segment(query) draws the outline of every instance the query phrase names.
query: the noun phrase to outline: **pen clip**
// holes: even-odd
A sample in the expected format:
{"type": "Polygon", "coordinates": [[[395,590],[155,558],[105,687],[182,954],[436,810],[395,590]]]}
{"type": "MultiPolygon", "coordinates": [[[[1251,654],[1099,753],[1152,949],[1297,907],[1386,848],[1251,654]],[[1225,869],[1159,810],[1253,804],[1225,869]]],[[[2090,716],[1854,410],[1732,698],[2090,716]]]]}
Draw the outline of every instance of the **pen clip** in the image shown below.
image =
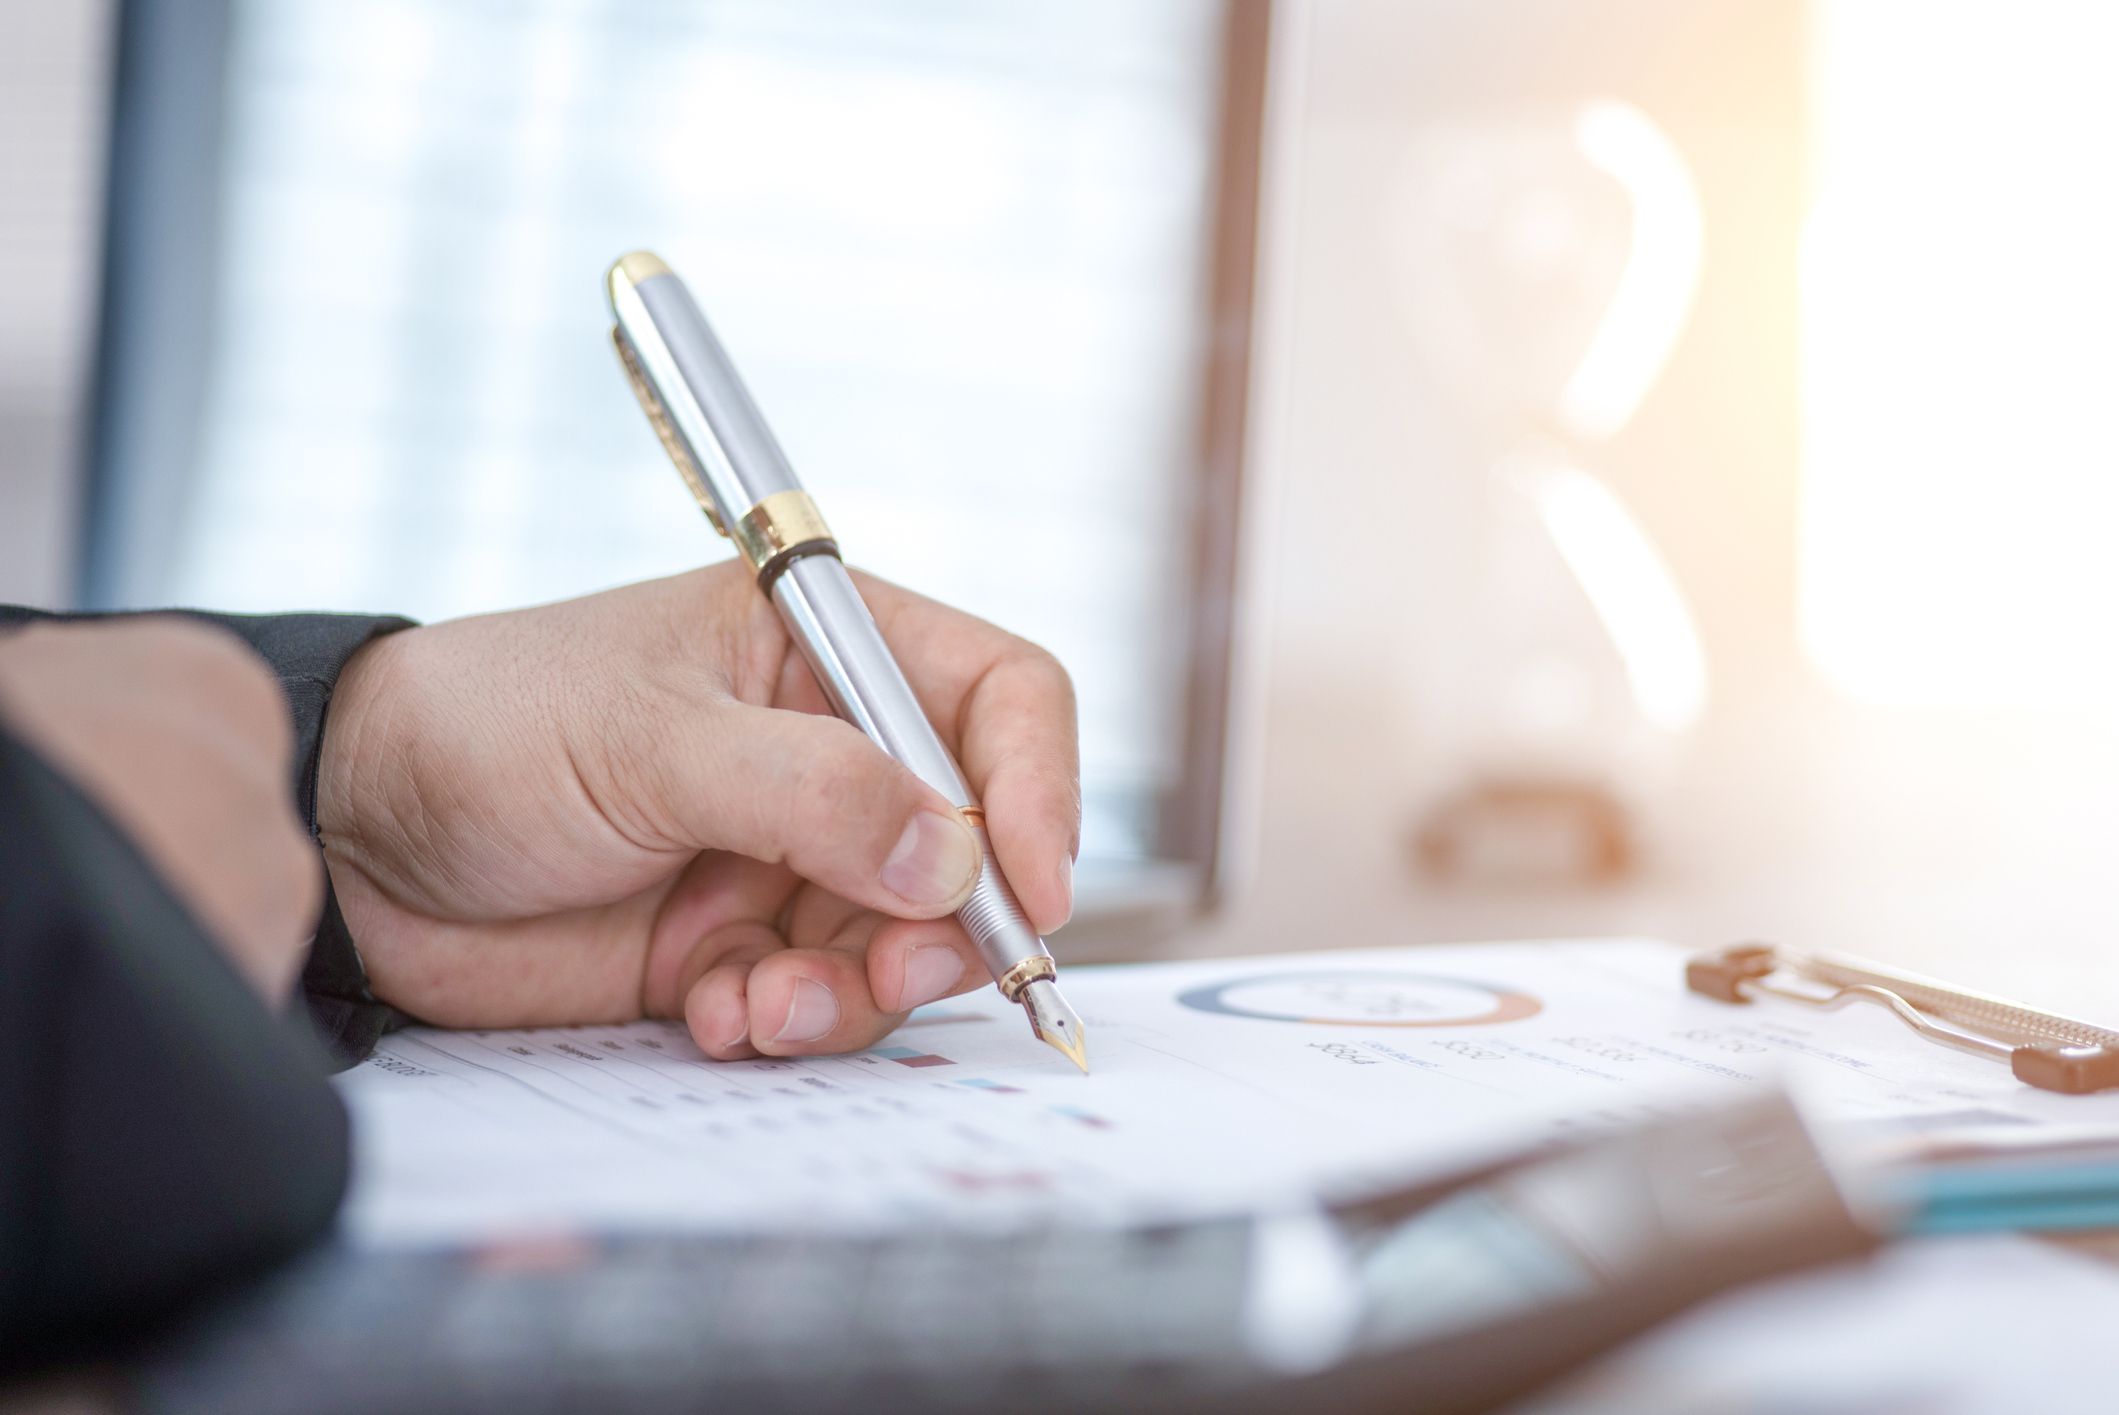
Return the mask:
{"type": "Polygon", "coordinates": [[[614,325],[611,332],[612,341],[630,384],[655,432],[685,483],[717,533],[728,539],[730,535],[708,491],[702,475],[679,435],[659,395],[647,378],[636,354],[622,329],[614,325]]]}

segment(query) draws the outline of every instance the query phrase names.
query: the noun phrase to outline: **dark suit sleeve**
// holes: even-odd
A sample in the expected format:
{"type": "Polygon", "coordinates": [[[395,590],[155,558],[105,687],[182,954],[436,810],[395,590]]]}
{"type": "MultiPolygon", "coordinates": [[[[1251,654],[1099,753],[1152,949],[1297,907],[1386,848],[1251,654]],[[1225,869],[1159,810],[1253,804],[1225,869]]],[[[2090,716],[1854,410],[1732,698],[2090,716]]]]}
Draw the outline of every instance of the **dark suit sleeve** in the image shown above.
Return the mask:
{"type": "Polygon", "coordinates": [[[346,1118],[312,1038],[268,1009],[115,824],[0,724],[0,1093],[0,1379],[34,1364],[101,1354],[187,1302],[288,1255],[329,1227],[343,1191],[349,1164],[346,1118]]]}
{"type": "MultiPolygon", "coordinates": [[[[327,904],[303,977],[314,1032],[267,1009],[123,832],[85,795],[9,731],[0,717],[0,1088],[0,1378],[43,1362],[104,1353],[178,1307],[283,1258],[328,1229],[344,1191],[350,1161],[345,1111],[326,1079],[320,1038],[341,1064],[367,1054],[391,1016],[371,995],[336,907],[327,904]]],[[[291,789],[314,835],[317,763],[331,695],[341,669],[360,646],[408,620],[321,615],[261,617],[199,615],[242,637],[274,667],[286,693],[298,741],[291,789]]],[[[0,632],[52,616],[0,606],[0,632]]]]}
{"type": "MultiPolygon", "coordinates": [[[[410,620],[392,616],[305,614],[260,616],[174,611],[228,629],[255,649],[275,671],[287,696],[297,737],[292,788],[301,817],[315,837],[317,768],[328,709],[339,674],[357,650],[378,636],[411,626],[410,620]]],[[[320,1040],[337,1063],[346,1066],[366,1057],[384,1033],[404,1019],[370,994],[358,955],[329,888],[302,979],[305,1003],[320,1040]]],[[[0,606],[0,629],[38,620],[99,618],[107,616],[55,616],[33,610],[0,606]]]]}

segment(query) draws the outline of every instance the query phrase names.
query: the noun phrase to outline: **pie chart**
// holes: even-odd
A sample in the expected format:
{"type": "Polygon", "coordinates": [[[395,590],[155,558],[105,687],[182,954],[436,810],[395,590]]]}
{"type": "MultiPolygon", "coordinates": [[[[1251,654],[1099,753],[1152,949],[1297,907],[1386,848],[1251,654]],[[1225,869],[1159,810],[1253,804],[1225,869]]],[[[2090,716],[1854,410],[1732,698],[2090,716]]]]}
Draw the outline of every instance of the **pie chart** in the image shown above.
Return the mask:
{"type": "Polygon", "coordinates": [[[1241,1018],[1323,1026],[1404,1028],[1491,1025],[1521,1020],[1535,1015],[1543,1008],[1539,998],[1512,988],[1468,979],[1393,971],[1323,970],[1264,973],[1206,984],[1180,993],[1177,1002],[1195,1011],[1241,1018]]]}

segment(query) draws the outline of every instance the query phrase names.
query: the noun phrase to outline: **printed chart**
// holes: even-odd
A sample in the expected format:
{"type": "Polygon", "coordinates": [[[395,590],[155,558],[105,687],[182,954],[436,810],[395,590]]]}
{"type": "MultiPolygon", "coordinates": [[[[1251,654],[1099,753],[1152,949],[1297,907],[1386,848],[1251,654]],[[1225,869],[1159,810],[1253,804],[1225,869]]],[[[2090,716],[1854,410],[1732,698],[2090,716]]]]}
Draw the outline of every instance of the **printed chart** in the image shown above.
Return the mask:
{"type": "Polygon", "coordinates": [[[1384,950],[1068,971],[1068,994],[1086,1020],[1093,1073],[1086,1077],[1029,1035],[1020,1012],[989,991],[920,1012],[876,1049],[850,1056],[716,1063],[703,1059],[679,1023],[484,1033],[413,1029],[388,1037],[374,1058],[339,1078],[357,1126],[359,1156],[347,1230],[361,1242],[424,1243],[518,1231],[685,1226],[752,1231],[1174,1219],[1444,1169],[1573,1130],[1639,1123],[1785,1082],[1824,1120],[1884,1130],[1970,1122],[2119,1123],[2119,1100],[2034,1093],[1997,1066],[1913,1039],[1889,1017],[1722,1006],[1684,991],[1679,950],[1647,942],[1384,950]]]}
{"type": "Polygon", "coordinates": [[[1517,1021],[1537,1015],[1543,1004],[1527,992],[1486,983],[1412,972],[1342,969],[1261,973],[1214,983],[1180,993],[1178,1003],[1201,1012],[1323,1026],[1411,1027],[1469,1026],[1517,1021]]]}

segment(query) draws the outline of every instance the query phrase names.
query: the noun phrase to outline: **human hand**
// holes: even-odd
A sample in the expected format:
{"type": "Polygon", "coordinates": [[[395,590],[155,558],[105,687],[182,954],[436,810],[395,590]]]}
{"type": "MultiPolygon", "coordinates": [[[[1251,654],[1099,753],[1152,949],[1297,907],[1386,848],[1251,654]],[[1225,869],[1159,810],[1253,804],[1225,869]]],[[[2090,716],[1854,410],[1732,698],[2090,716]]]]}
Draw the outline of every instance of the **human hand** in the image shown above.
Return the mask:
{"type": "Polygon", "coordinates": [[[71,624],[39,624],[0,636],[0,710],[13,730],[62,772],[128,836],[191,915],[269,1002],[289,996],[320,906],[322,881],[315,848],[293,808],[289,781],[294,737],[284,695],[265,663],[229,633],[185,619],[154,617],[71,624]]]}
{"type": "MultiPolygon", "coordinates": [[[[888,1032],[909,1008],[991,981],[952,914],[976,879],[977,844],[949,803],[835,716],[774,612],[738,563],[543,607],[438,624],[377,639],[347,664],[327,717],[318,788],[319,821],[334,889],[377,996],[436,1024],[491,1027],[682,1017],[699,1047],[717,1058],[856,1050],[888,1032]]],[[[1049,933],[1069,917],[1079,814],[1073,696],[1064,671],[1041,649],[875,578],[856,576],[882,631],[985,808],[994,849],[1034,927],[1049,933]]]]}

